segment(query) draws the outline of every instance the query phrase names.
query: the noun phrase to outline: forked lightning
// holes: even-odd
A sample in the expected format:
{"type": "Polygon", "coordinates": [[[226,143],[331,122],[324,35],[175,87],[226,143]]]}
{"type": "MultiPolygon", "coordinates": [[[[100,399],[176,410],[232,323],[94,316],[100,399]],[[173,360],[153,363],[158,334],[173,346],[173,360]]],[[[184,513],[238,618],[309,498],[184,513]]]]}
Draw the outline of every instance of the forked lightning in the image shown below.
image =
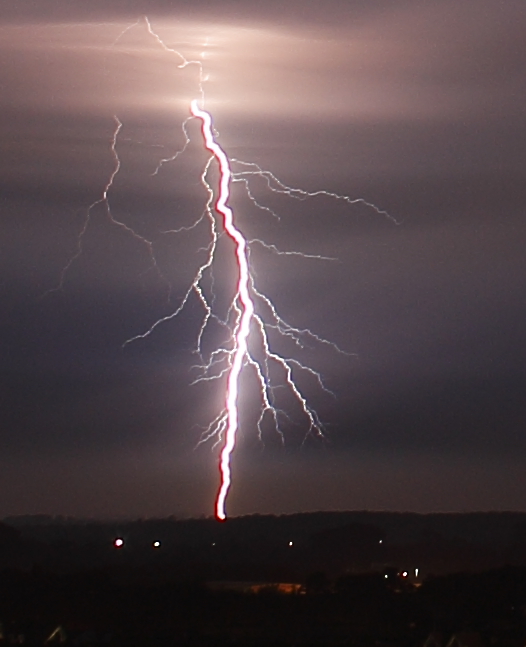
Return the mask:
{"type": "MultiPolygon", "coordinates": [[[[281,318],[270,298],[258,290],[251,267],[250,248],[260,244],[273,253],[329,261],[336,259],[293,251],[284,251],[259,239],[248,240],[236,224],[233,210],[229,204],[231,182],[243,183],[248,197],[258,209],[277,218],[278,214],[254,196],[250,184],[253,177],[263,178],[269,191],[302,200],[320,196],[354,205],[360,203],[389,218],[389,214],[361,198],[357,199],[323,190],[311,192],[288,186],[270,172],[253,163],[230,158],[217,142],[210,113],[204,109],[203,70],[201,61],[189,61],[178,51],[167,46],[153,29],[148,19],[144,18],[146,29],[158,45],[180,58],[179,69],[194,64],[198,70],[197,89],[199,98],[191,102],[190,115],[182,125],[184,145],[174,156],[159,160],[155,175],[163,165],[172,162],[185,152],[190,142],[187,125],[189,119],[200,119],[204,145],[211,154],[201,174],[201,182],[208,196],[204,211],[190,227],[173,228],[169,233],[183,233],[208,220],[209,238],[205,260],[198,268],[180,303],[172,313],[155,321],[150,328],[126,341],[124,345],[149,337],[161,324],[181,314],[192,295],[196,296],[203,309],[203,319],[196,333],[196,351],[200,358],[199,375],[193,383],[216,380],[226,381],[224,406],[202,435],[198,444],[214,439],[220,447],[220,484],[216,498],[215,513],[218,520],[226,520],[226,500],[231,483],[231,456],[236,444],[239,422],[239,387],[244,371],[252,370],[257,379],[260,395],[260,411],[257,423],[258,434],[261,439],[264,420],[270,418],[274,429],[283,438],[280,422],[289,417],[275,403],[275,389],[284,386],[299,405],[305,420],[305,434],[324,435],[323,426],[316,412],[309,404],[296,379],[297,374],[305,373],[315,380],[320,388],[328,392],[319,373],[295,357],[286,357],[273,350],[271,336],[281,336],[300,348],[308,344],[321,344],[341,353],[345,352],[335,344],[306,329],[295,328],[281,318]],[[211,276],[218,252],[218,239],[223,232],[230,237],[237,266],[237,276],[233,276],[234,294],[226,320],[222,320],[214,311],[212,294],[205,288],[204,279],[211,276]],[[228,342],[203,357],[202,340],[211,321],[219,323],[228,333],[228,342]],[[214,162],[219,166],[219,187],[212,188],[209,172],[214,162]]],[[[81,253],[83,240],[89,226],[91,210],[98,204],[104,204],[110,220],[146,245],[153,264],[157,267],[153,243],[141,236],[126,224],[112,217],[108,196],[120,167],[117,145],[122,123],[115,117],[116,126],[111,142],[111,151],[115,161],[114,168],[99,198],[88,208],[85,221],[78,238],[77,249],[65,266],[60,281],[61,287],[68,270],[81,253]]],[[[140,21],[124,29],[113,45],[130,29],[139,25],[140,21]]]]}

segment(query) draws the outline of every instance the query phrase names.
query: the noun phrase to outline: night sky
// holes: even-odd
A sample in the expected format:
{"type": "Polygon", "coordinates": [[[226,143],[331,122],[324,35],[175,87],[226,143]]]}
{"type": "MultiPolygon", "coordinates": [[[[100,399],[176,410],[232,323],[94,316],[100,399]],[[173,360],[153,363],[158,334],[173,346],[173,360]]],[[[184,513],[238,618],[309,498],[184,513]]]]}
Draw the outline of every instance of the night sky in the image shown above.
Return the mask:
{"type": "MultiPolygon", "coordinates": [[[[308,344],[294,355],[321,373],[334,398],[319,389],[311,375],[298,375],[298,383],[326,426],[326,442],[306,437],[307,424],[292,403],[283,444],[268,426],[259,444],[256,433],[257,401],[251,376],[242,385],[240,435],[233,462],[234,480],[227,505],[230,515],[348,509],[435,511],[526,510],[526,144],[526,7],[523,0],[373,0],[262,2],[109,2],[71,0],[31,2],[3,4],[0,31],[0,244],[1,334],[0,515],[43,513],[95,517],[211,514],[218,482],[217,453],[210,443],[195,448],[201,432],[222,407],[224,381],[193,385],[196,336],[204,312],[194,297],[180,316],[156,328],[148,338],[122,345],[177,308],[203,257],[207,228],[166,234],[197,221],[207,199],[199,178],[207,158],[196,120],[187,124],[191,142],[183,155],[153,171],[185,144],[181,126],[199,92],[197,66],[178,67],[182,59],[164,50],[148,32],[142,14],[167,45],[204,64],[206,107],[213,115],[219,142],[231,157],[259,164],[289,185],[313,192],[322,189],[375,203],[393,217],[323,196],[297,201],[269,192],[261,179],[250,184],[255,199],[279,213],[279,220],[250,203],[240,182],[233,185],[231,203],[242,232],[285,250],[337,258],[333,261],[279,255],[254,243],[251,254],[256,283],[291,325],[310,329],[350,353],[340,355],[326,345],[308,344]],[[116,115],[122,123],[116,146],[121,166],[108,196],[113,217],[138,234],[112,224],[103,203],[93,206],[79,256],[73,260],[90,205],[100,199],[114,167],[111,147],[116,115]]],[[[213,285],[218,312],[224,316],[235,273],[232,248],[222,236],[213,285]]],[[[216,328],[205,338],[206,351],[221,340],[216,328]]],[[[276,342],[278,349],[289,353],[291,344],[276,342]]]]}

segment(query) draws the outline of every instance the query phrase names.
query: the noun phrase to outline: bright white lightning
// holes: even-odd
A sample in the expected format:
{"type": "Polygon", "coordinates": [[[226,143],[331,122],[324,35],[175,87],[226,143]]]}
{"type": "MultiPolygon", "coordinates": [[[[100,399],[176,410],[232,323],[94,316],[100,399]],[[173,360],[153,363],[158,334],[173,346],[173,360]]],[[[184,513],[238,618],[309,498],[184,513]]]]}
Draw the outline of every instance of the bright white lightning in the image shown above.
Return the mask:
{"type": "Polygon", "coordinates": [[[212,120],[209,113],[199,108],[196,99],[191,104],[191,113],[202,120],[202,129],[206,148],[210,150],[220,164],[220,186],[219,195],[215,208],[224,218],[224,229],[235,243],[239,275],[236,295],[242,310],[241,315],[234,332],[235,344],[232,363],[228,375],[226,401],[227,420],[225,441],[220,458],[221,483],[216,503],[216,515],[219,520],[226,520],[225,501],[231,482],[230,457],[235,445],[238,423],[238,414],[237,401],[239,386],[239,377],[248,348],[247,340],[254,311],[254,304],[249,293],[249,272],[245,238],[235,226],[233,220],[233,213],[228,204],[231,174],[228,158],[223,150],[215,141],[212,131],[212,120]]]}
{"type": "MultiPolygon", "coordinates": [[[[356,199],[324,190],[311,192],[285,185],[272,173],[255,164],[228,157],[217,141],[210,113],[204,110],[203,70],[201,61],[187,60],[180,52],[167,46],[152,28],[148,18],[143,18],[147,31],[164,50],[180,57],[179,69],[194,64],[199,69],[198,82],[200,101],[192,100],[190,108],[191,115],[181,124],[185,145],[172,156],[160,159],[152,175],[157,175],[164,164],[172,163],[185,153],[190,143],[190,136],[186,126],[191,119],[201,119],[205,147],[212,153],[201,174],[201,183],[208,195],[203,211],[193,224],[160,232],[166,235],[182,234],[203,225],[208,227],[208,244],[203,250],[205,255],[183,297],[174,311],[154,322],[150,328],[126,341],[125,345],[136,340],[146,338],[165,322],[179,316],[194,294],[205,311],[196,338],[196,351],[201,360],[194,383],[226,378],[225,406],[204,431],[198,445],[215,438],[215,445],[222,444],[220,455],[221,481],[216,500],[216,518],[226,520],[225,502],[231,483],[230,459],[235,446],[239,423],[238,398],[240,379],[244,367],[252,367],[259,385],[260,411],[256,428],[261,440],[264,419],[269,416],[278,435],[285,439],[279,421],[289,416],[275,404],[275,389],[285,387],[299,405],[307,424],[306,435],[324,436],[322,423],[297,384],[295,377],[298,372],[310,375],[325,392],[330,393],[318,372],[293,357],[285,357],[272,349],[269,333],[287,340],[300,349],[310,344],[330,346],[335,352],[347,354],[335,344],[306,329],[294,327],[281,318],[270,298],[257,289],[250,265],[250,249],[257,244],[272,253],[326,261],[337,261],[333,258],[296,251],[280,250],[277,246],[258,239],[247,239],[234,223],[234,213],[228,204],[231,182],[243,183],[249,199],[256,208],[279,219],[279,214],[255,198],[250,186],[251,180],[256,177],[262,178],[271,192],[302,200],[321,196],[353,205],[360,203],[393,220],[389,214],[361,198],[356,199]],[[213,281],[213,269],[220,235],[213,209],[222,216],[222,229],[234,242],[238,274],[235,293],[224,321],[214,312],[213,288],[205,290],[203,283],[207,276],[213,281]],[[204,360],[202,350],[203,338],[211,320],[228,332],[227,345],[216,348],[204,360]],[[220,174],[217,201],[213,204],[216,193],[209,182],[208,175],[214,160],[218,163],[220,174]],[[253,354],[252,344],[259,344],[261,359],[253,354]],[[281,383],[273,377],[276,368],[282,374],[281,383]],[[206,296],[211,290],[212,298],[206,296]]],[[[111,142],[111,151],[115,164],[99,199],[89,206],[84,224],[77,239],[77,250],[64,267],[58,287],[62,287],[66,273],[82,252],[82,243],[90,222],[90,214],[97,205],[104,205],[110,221],[146,246],[153,266],[164,280],[154,254],[154,244],[112,215],[108,196],[121,165],[116,145],[123,124],[115,117],[116,126],[111,142]]],[[[138,25],[140,21],[124,29],[113,45],[131,28],[138,25]]]]}

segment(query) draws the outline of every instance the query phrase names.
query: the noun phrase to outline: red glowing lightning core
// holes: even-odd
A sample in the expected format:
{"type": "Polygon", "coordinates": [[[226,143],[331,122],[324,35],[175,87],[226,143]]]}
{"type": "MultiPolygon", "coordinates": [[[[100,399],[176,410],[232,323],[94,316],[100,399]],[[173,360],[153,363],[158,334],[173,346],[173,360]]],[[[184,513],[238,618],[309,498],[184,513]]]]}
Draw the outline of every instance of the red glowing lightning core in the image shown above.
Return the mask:
{"type": "Polygon", "coordinates": [[[235,345],[233,360],[228,375],[226,399],[226,410],[228,418],[224,445],[220,457],[221,485],[217,496],[215,513],[217,518],[222,521],[226,519],[225,502],[231,481],[230,457],[235,445],[238,422],[237,400],[239,375],[247,352],[247,340],[254,311],[254,305],[249,292],[249,278],[248,261],[246,253],[246,240],[234,224],[232,211],[228,205],[231,171],[227,155],[215,141],[212,131],[212,119],[209,113],[199,108],[196,99],[191,104],[191,111],[194,116],[202,120],[202,130],[206,148],[212,152],[220,167],[220,190],[215,209],[223,216],[225,230],[235,243],[239,274],[236,297],[241,306],[241,315],[238,319],[234,333],[235,345]]]}

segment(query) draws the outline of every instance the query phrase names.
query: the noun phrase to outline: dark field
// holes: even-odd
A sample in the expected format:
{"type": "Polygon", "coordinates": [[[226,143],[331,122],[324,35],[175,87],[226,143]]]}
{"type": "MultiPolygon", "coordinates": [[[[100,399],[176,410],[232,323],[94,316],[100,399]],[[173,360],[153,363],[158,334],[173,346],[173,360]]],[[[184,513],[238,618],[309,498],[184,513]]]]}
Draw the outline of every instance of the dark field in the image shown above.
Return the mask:
{"type": "Polygon", "coordinates": [[[1,528],[0,617],[4,644],[42,645],[47,644],[143,646],[198,645],[495,645],[524,645],[526,637],[526,514],[423,515],[382,513],[319,513],[278,517],[242,517],[220,524],[214,520],[146,520],[122,523],[83,522],[42,517],[7,519],[1,528]],[[117,536],[125,542],[119,549],[113,545],[117,536]]]}

